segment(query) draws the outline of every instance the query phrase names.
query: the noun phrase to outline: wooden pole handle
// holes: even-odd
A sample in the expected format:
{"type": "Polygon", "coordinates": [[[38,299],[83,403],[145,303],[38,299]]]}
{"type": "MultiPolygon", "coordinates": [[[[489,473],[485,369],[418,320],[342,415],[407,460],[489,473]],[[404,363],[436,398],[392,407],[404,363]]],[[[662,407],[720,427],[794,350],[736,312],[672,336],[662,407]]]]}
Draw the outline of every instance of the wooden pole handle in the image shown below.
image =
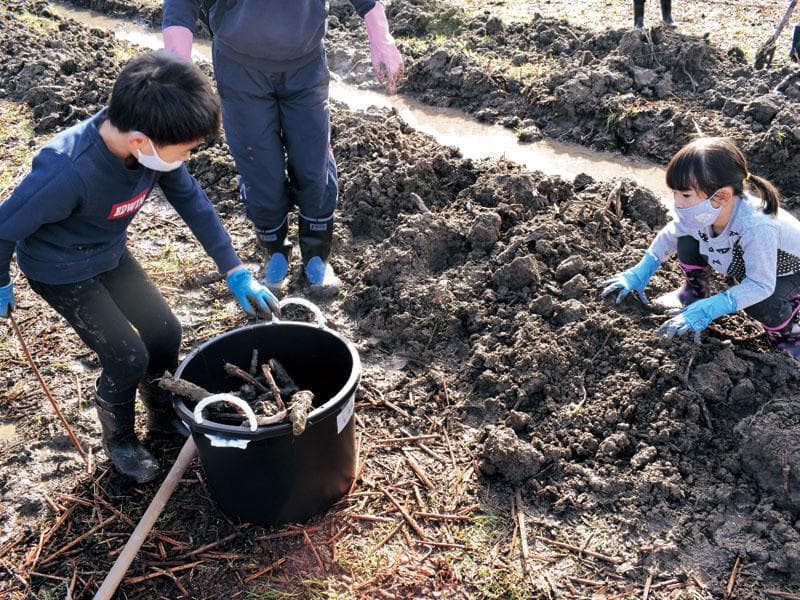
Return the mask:
{"type": "Polygon", "coordinates": [[[182,448],[176,460],[114,564],[95,595],[93,600],[110,600],[115,592],[152,528],[175,489],[178,483],[192,461],[197,450],[193,440],[190,436],[182,448]]]}

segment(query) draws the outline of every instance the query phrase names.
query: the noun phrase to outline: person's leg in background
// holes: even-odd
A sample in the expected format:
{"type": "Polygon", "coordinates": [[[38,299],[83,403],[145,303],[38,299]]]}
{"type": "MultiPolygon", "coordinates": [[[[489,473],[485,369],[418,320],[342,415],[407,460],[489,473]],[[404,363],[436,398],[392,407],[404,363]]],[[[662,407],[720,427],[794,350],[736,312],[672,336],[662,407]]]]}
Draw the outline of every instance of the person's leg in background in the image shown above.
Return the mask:
{"type": "Polygon", "coordinates": [[[274,291],[280,292],[285,284],[291,260],[292,244],[287,240],[290,200],[288,192],[284,143],[280,124],[276,91],[283,79],[283,74],[266,72],[228,60],[222,53],[214,51],[214,72],[220,97],[225,135],[240,176],[240,189],[247,217],[253,223],[258,243],[265,253],[264,283],[274,291]]]}
{"type": "Polygon", "coordinates": [[[330,144],[329,74],[324,53],[316,60],[295,71],[286,74],[285,86],[281,93],[279,108],[282,128],[286,145],[290,197],[300,208],[299,231],[299,240],[306,277],[314,290],[334,293],[338,289],[339,281],[329,261],[333,237],[334,214],[338,193],[338,182],[336,166],[330,144]]]}

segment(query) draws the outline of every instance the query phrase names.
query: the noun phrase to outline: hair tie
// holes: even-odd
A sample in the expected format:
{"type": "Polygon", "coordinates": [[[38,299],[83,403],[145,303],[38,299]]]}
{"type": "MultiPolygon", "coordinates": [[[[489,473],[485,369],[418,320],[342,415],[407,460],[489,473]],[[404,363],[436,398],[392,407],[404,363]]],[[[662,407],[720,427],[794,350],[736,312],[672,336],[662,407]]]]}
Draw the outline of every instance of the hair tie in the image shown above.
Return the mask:
{"type": "Polygon", "coordinates": [[[747,172],[745,177],[744,180],[745,182],[749,182],[751,178],[751,173],[749,172],[747,172]]]}

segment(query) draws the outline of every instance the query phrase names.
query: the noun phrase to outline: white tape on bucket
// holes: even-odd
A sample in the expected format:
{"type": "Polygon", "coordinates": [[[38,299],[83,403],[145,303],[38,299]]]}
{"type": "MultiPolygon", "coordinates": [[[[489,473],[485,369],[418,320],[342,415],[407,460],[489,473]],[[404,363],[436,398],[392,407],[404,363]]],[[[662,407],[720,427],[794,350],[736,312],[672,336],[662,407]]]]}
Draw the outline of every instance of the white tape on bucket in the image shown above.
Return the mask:
{"type": "Polygon", "coordinates": [[[354,409],[354,398],[355,394],[352,394],[350,398],[345,406],[342,410],[337,416],[337,434],[341,433],[341,432],[347,425],[351,419],[353,415],[354,409]]]}

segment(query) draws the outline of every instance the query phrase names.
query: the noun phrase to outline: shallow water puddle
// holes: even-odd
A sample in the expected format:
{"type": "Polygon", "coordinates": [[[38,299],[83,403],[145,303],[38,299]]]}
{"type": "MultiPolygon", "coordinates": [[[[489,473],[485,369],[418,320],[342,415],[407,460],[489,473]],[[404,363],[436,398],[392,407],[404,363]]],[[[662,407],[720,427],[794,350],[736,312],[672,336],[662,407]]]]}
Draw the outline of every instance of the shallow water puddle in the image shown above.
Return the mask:
{"type": "Polygon", "coordinates": [[[13,442],[16,436],[16,427],[12,424],[0,424],[0,444],[5,443],[13,442]]]}
{"type": "MultiPolygon", "coordinates": [[[[430,107],[403,96],[389,96],[338,81],[331,81],[330,98],[345,104],[353,111],[364,111],[371,107],[394,108],[406,122],[420,132],[430,135],[440,144],[457,147],[466,159],[502,158],[529,168],[570,180],[580,173],[586,173],[599,180],[627,177],[661,195],[665,190],[663,169],[656,164],[630,158],[617,154],[594,151],[576,144],[568,144],[545,140],[530,144],[520,144],[514,132],[497,125],[480,124],[457,109],[430,107]]],[[[117,38],[146,48],[157,49],[162,47],[161,32],[120,18],[111,17],[88,10],[53,4],[54,13],[71,18],[86,26],[113,31],[117,38]]],[[[196,40],[193,49],[194,59],[211,60],[211,43],[205,40],[196,40]]]]}

